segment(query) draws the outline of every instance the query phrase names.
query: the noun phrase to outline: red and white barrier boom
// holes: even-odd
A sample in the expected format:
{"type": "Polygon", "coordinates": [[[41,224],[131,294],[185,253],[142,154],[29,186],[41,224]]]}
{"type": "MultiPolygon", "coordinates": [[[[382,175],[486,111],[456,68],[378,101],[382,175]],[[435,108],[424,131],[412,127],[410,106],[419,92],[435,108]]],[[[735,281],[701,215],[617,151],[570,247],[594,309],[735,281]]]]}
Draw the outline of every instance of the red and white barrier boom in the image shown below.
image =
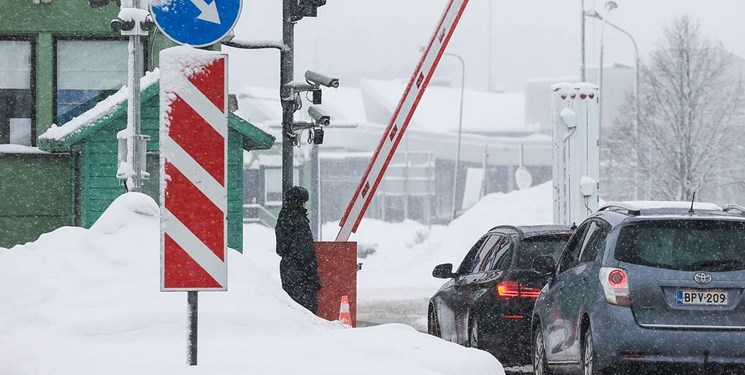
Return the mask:
{"type": "Polygon", "coordinates": [[[161,74],[160,91],[161,122],[160,143],[161,157],[162,263],[161,291],[219,291],[227,289],[226,241],[227,187],[227,55],[215,52],[199,50],[189,47],[175,47],[162,51],[160,57],[161,74]]]}
{"type": "Polygon", "coordinates": [[[336,241],[347,241],[352,233],[356,231],[365,212],[371,202],[375,192],[403,136],[419,102],[425,91],[431,78],[468,3],[468,0],[450,0],[442,17],[402,97],[361,181],[340,222],[341,229],[337,236],[336,241]]]}

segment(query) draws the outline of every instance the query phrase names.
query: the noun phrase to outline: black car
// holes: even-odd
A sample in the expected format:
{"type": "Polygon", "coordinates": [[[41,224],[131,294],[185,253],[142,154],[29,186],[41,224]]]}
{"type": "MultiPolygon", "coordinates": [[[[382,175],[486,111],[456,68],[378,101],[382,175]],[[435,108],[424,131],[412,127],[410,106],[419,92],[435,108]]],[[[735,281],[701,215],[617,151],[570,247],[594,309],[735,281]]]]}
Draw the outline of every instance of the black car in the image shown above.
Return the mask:
{"type": "Polygon", "coordinates": [[[433,277],[451,279],[430,299],[428,313],[428,333],[452,342],[489,351],[507,366],[530,363],[530,320],[534,305],[542,288],[549,278],[532,270],[533,259],[540,256],[558,256],[573,231],[569,226],[547,226],[499,226],[492,229],[479,239],[466,255],[457,271],[452,273],[452,264],[439,264],[433,271],[433,277]]]}

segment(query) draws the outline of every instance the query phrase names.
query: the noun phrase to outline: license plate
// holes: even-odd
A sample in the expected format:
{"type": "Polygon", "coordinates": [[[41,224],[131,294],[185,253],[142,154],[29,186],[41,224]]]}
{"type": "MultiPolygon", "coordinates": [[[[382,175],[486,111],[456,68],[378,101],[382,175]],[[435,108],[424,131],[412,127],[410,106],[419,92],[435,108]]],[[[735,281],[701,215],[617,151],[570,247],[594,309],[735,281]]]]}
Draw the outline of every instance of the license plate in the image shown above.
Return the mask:
{"type": "Polygon", "coordinates": [[[677,305],[704,306],[726,306],[728,303],[728,295],[727,291],[719,290],[705,290],[687,289],[677,290],[677,305]]]}

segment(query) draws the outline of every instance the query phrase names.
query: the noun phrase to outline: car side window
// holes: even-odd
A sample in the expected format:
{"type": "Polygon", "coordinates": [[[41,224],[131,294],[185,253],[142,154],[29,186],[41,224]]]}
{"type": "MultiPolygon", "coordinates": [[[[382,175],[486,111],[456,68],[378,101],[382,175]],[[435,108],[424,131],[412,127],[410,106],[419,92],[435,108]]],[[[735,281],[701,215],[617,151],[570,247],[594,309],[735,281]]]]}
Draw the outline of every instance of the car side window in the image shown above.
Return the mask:
{"type": "Polygon", "coordinates": [[[565,248],[560,259],[557,274],[565,271],[577,265],[579,261],[580,254],[585,237],[590,226],[591,222],[583,224],[578,228],[570,239],[565,248]]]}
{"type": "Polygon", "coordinates": [[[601,253],[606,241],[607,236],[610,231],[610,225],[606,222],[598,220],[599,221],[594,222],[597,227],[589,240],[583,248],[580,258],[579,264],[595,261],[599,253],[601,253]]]}
{"type": "Polygon", "coordinates": [[[482,247],[488,236],[484,236],[478,240],[472,247],[464,258],[459,267],[457,273],[459,275],[470,273],[473,268],[474,264],[474,260],[478,252],[482,247]]]}
{"type": "Polygon", "coordinates": [[[499,248],[495,256],[490,263],[488,269],[491,270],[504,270],[508,268],[511,263],[512,257],[512,251],[513,243],[512,239],[508,236],[502,236],[502,238],[497,245],[499,248]]]}
{"type": "Polygon", "coordinates": [[[487,240],[483,246],[478,253],[477,257],[478,261],[474,260],[474,267],[470,273],[479,273],[487,271],[487,267],[494,258],[497,251],[499,247],[497,243],[498,243],[503,236],[499,235],[491,235],[487,240]]]}

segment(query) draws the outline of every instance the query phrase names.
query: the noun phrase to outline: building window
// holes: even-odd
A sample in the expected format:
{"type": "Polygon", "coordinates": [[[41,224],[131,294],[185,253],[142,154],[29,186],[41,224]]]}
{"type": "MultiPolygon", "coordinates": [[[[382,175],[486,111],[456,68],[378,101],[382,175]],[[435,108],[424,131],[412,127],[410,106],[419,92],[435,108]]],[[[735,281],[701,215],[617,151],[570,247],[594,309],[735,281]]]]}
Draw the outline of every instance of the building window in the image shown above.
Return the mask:
{"type": "Polygon", "coordinates": [[[34,63],[33,56],[33,45],[31,41],[23,40],[0,40],[0,144],[10,143],[31,146],[32,142],[33,117],[34,113],[34,102],[32,72],[34,63]]]}
{"type": "Polygon", "coordinates": [[[128,42],[124,40],[76,40],[57,39],[56,44],[56,63],[55,124],[62,125],[95,106],[99,102],[117,91],[127,83],[128,55],[128,42]]]}
{"type": "MultiPolygon", "coordinates": [[[[265,196],[265,206],[278,206],[282,205],[282,170],[279,168],[269,168],[264,170],[265,196]]],[[[299,171],[296,167],[293,171],[293,184],[298,186],[299,176],[299,171]]]]}

